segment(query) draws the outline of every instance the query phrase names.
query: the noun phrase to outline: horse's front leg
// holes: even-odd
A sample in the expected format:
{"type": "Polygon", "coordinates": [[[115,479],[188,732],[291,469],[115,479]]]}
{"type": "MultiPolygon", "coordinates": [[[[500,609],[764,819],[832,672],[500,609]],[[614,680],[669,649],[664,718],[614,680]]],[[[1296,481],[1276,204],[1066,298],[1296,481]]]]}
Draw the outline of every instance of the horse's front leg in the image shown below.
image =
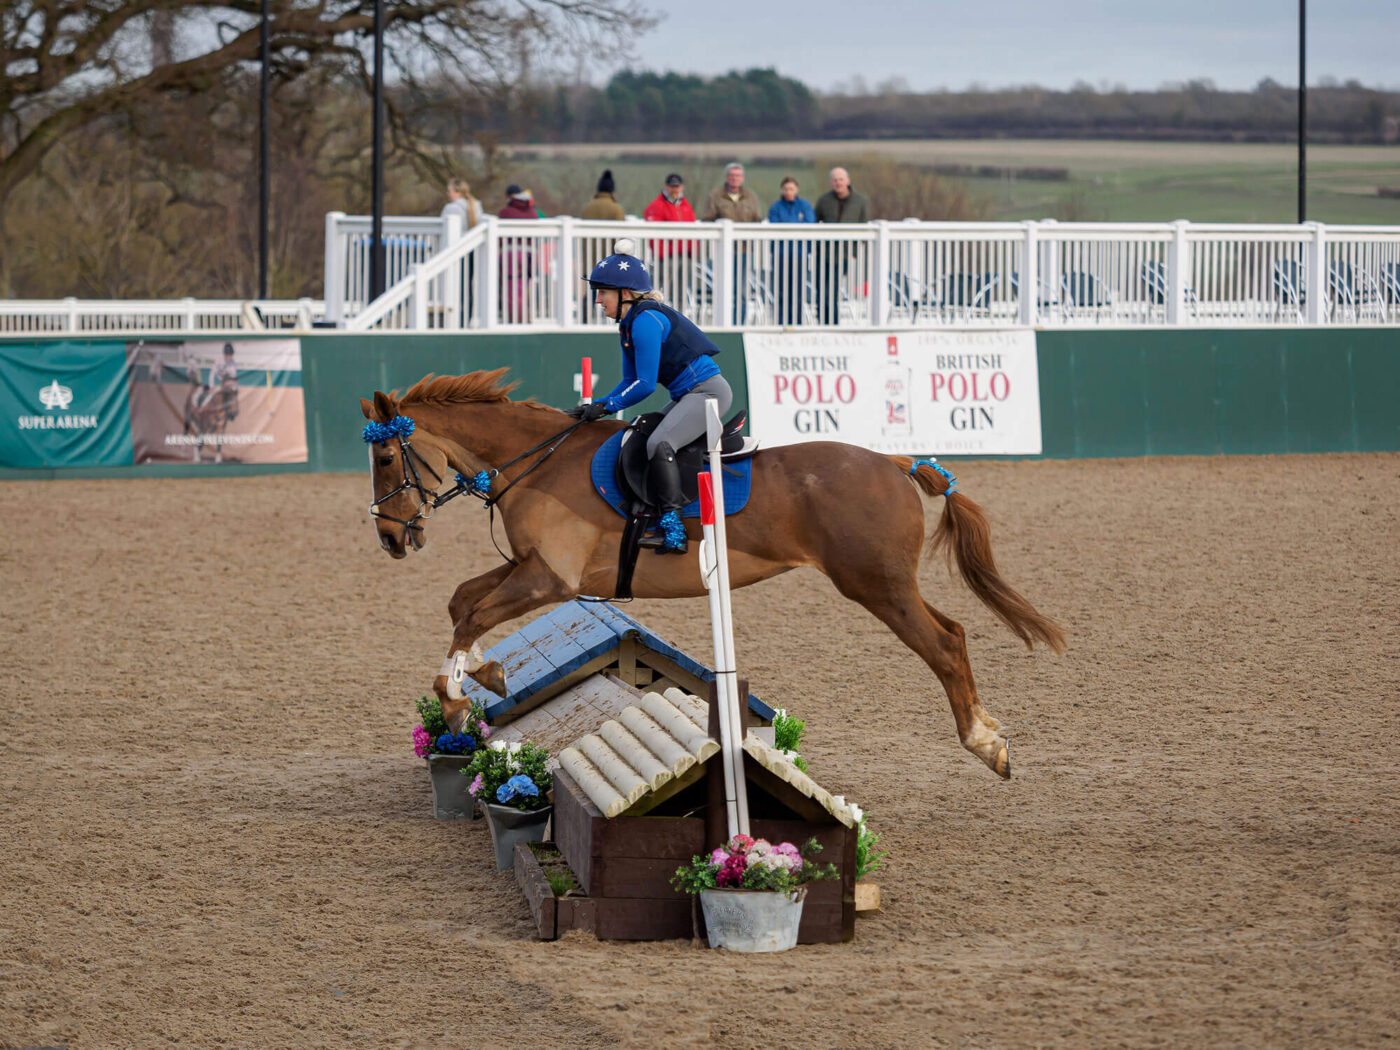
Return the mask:
{"type": "Polygon", "coordinates": [[[467,676],[501,696],[506,696],[505,674],[499,662],[485,660],[478,643],[481,636],[494,627],[545,605],[564,601],[577,594],[577,586],[562,579],[537,551],[531,551],[516,566],[505,566],[509,570],[498,585],[469,608],[455,626],[451,649],[434,683],[434,689],[442,703],[444,717],[450,722],[470,705],[461,689],[467,676]]]}
{"type": "Polygon", "coordinates": [[[496,568],[465,581],[456,588],[448,605],[448,612],[454,626],[464,619],[481,599],[501,585],[516,567],[513,563],[506,563],[496,568]]]}

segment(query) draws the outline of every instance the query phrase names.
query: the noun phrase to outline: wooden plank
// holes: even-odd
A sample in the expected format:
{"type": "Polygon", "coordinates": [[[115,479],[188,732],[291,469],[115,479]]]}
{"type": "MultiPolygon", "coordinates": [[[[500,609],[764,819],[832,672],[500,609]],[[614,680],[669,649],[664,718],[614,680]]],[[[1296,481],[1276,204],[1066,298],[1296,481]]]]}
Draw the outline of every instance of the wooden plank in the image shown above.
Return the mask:
{"type": "Polygon", "coordinates": [[[618,660],[618,666],[617,677],[630,686],[634,687],[638,684],[636,679],[637,665],[637,645],[634,638],[628,637],[622,640],[617,650],[618,660]]]}
{"type": "Polygon", "coordinates": [[[663,899],[680,898],[687,895],[672,888],[670,880],[678,868],[689,863],[693,854],[701,851],[696,850],[682,858],[636,857],[618,856],[610,853],[605,855],[602,879],[595,879],[595,888],[589,892],[594,899],[641,898],[663,899]]]}
{"type": "Polygon", "coordinates": [[[594,851],[596,855],[627,857],[678,858],[686,860],[705,849],[703,821],[697,818],[669,817],[637,817],[619,816],[603,823],[599,831],[594,851]]]}
{"type": "Polygon", "coordinates": [[[763,791],[804,820],[817,825],[843,827],[821,804],[810,798],[763,767],[749,755],[744,754],[745,774],[749,784],[763,791]]]}
{"type": "Polygon", "coordinates": [[[544,940],[552,940],[557,938],[556,919],[556,899],[547,877],[533,852],[528,844],[517,843],[514,850],[514,871],[517,882],[524,893],[540,938],[544,940]]]}
{"type": "Polygon", "coordinates": [[[553,820],[555,841],[585,892],[591,893],[595,880],[594,830],[596,825],[604,820],[601,814],[567,773],[559,769],[554,776],[554,808],[553,820]]]}
{"type": "Polygon", "coordinates": [[[678,777],[674,777],[669,781],[640,799],[631,807],[617,818],[644,816],[670,798],[706,776],[707,763],[692,766],[678,777]]]}
{"type": "Polygon", "coordinates": [[[570,930],[578,930],[596,934],[596,924],[597,904],[592,898],[581,896],[571,896],[556,899],[556,932],[558,936],[570,930]]]}
{"type": "Polygon", "coordinates": [[[640,940],[689,939],[692,933],[691,901],[688,895],[684,898],[660,900],[632,898],[616,898],[594,901],[597,912],[595,932],[600,939],[640,940]]]}
{"type": "MultiPolygon", "coordinates": [[[[667,686],[674,685],[696,696],[705,697],[710,683],[714,677],[713,671],[701,666],[701,674],[692,673],[663,654],[650,649],[643,643],[638,650],[638,662],[655,670],[661,678],[668,679],[667,686]]],[[[741,679],[740,696],[747,696],[747,711],[764,723],[770,723],[774,713],[772,708],[748,690],[748,683],[741,679]]],[[[665,690],[654,681],[650,688],[660,692],[665,690]]]]}
{"type": "Polygon", "coordinates": [[[588,663],[546,687],[534,692],[512,690],[507,678],[508,695],[504,699],[484,690],[487,716],[494,724],[505,725],[588,677],[611,666],[615,660],[613,652],[605,652],[588,663]]]}

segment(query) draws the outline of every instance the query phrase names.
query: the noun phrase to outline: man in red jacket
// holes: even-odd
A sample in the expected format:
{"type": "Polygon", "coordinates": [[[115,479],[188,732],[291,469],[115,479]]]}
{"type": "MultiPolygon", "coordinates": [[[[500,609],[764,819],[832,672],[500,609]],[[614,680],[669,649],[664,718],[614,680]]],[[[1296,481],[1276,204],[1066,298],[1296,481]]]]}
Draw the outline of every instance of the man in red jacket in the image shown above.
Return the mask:
{"type": "MultiPolygon", "coordinates": [[[[675,291],[687,284],[689,265],[695,254],[695,241],[667,239],[650,241],[647,245],[653,259],[655,281],[661,291],[675,291]]],[[[684,184],[681,174],[673,173],[667,176],[662,191],[646,208],[643,216],[646,221],[659,222],[696,222],[695,212],[684,193],[684,184]]]]}

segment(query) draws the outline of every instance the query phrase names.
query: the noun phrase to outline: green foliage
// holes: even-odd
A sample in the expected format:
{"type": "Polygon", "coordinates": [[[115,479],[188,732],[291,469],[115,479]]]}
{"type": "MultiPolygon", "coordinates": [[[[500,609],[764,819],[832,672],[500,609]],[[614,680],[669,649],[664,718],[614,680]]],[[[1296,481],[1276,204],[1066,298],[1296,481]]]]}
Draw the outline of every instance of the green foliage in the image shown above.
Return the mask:
{"type": "Polygon", "coordinates": [[[784,709],[776,709],[773,722],[775,745],[781,751],[799,751],[802,737],[805,731],[806,721],[791,715],[784,709]]]}
{"type": "Polygon", "coordinates": [[[440,701],[436,696],[431,697],[423,695],[416,702],[416,707],[423,727],[433,739],[442,734],[448,732],[448,727],[443,714],[440,701]]]}
{"type": "MultiPolygon", "coordinates": [[[[814,837],[800,849],[801,863],[796,869],[785,865],[771,866],[765,863],[750,863],[749,851],[766,853],[775,852],[772,845],[763,840],[752,841],[745,836],[738,836],[708,856],[693,856],[690,864],[677,869],[671,879],[672,886],[681,892],[696,893],[705,889],[727,888],[785,892],[790,893],[809,882],[839,878],[839,874],[834,864],[819,865],[812,858],[823,849],[814,837]]],[[[795,852],[790,844],[784,843],[780,848],[795,852]]]]}
{"type": "Polygon", "coordinates": [[[551,866],[543,870],[555,897],[562,897],[572,891],[580,888],[579,884],[567,866],[551,866]]]}
{"type": "Polygon", "coordinates": [[[678,868],[670,880],[673,887],[679,891],[694,894],[706,889],[717,888],[716,878],[718,867],[710,863],[707,857],[695,854],[690,865],[678,868]]]}
{"type": "Polygon", "coordinates": [[[552,786],[552,777],[547,767],[549,752],[544,748],[531,742],[510,743],[498,742],[474,753],[470,762],[463,770],[463,774],[474,779],[468,793],[482,801],[524,810],[537,810],[549,805],[548,794],[552,786]],[[530,778],[539,790],[538,796],[517,796],[506,803],[498,801],[497,790],[515,775],[523,775],[530,778]],[[474,783],[477,776],[482,779],[479,787],[474,783]]]}
{"type": "Polygon", "coordinates": [[[858,834],[856,850],[856,881],[862,880],[883,866],[883,858],[888,855],[888,851],[874,852],[881,836],[869,830],[863,814],[858,827],[858,834]]]}

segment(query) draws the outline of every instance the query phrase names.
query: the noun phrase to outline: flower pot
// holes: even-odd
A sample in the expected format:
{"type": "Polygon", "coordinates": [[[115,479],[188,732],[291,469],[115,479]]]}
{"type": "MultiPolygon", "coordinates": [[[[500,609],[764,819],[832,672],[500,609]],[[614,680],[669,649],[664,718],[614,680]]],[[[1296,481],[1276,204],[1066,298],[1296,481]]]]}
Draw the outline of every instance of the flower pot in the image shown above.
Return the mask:
{"type": "Polygon", "coordinates": [[[806,888],[802,887],[790,894],[773,891],[730,889],[708,889],[699,891],[710,946],[738,952],[771,952],[788,950],[796,945],[806,888]]]}
{"type": "Polygon", "coordinates": [[[426,756],[432,785],[434,801],[434,816],[441,820],[448,820],[465,818],[478,819],[475,801],[466,793],[470,780],[459,772],[470,762],[470,755],[432,753],[426,756]]]}
{"type": "Polygon", "coordinates": [[[526,843],[544,841],[546,828],[552,812],[552,805],[538,810],[527,811],[483,801],[497,860],[498,870],[503,871],[512,868],[514,864],[514,846],[518,843],[526,843]]]}
{"type": "Polygon", "coordinates": [[[857,881],[854,886],[855,892],[855,910],[858,915],[879,910],[881,906],[881,895],[879,885],[869,881],[857,881]]]}

